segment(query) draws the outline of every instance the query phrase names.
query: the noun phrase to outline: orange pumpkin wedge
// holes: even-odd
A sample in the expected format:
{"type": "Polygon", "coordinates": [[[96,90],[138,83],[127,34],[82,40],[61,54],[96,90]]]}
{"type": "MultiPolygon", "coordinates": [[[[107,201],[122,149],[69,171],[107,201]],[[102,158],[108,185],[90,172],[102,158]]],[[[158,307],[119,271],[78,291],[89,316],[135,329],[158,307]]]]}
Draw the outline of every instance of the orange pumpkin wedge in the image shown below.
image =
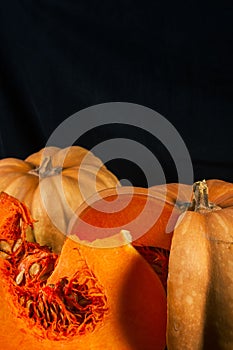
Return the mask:
{"type": "MultiPolygon", "coordinates": [[[[0,295],[1,301],[0,318],[1,322],[0,337],[0,348],[8,350],[27,349],[40,350],[69,350],[84,349],[135,350],[154,349],[163,350],[165,346],[166,328],[166,298],[164,290],[159,279],[147,263],[130,244],[130,235],[123,231],[118,234],[102,240],[97,240],[88,245],[74,237],[67,238],[59,257],[47,248],[24,240],[26,224],[31,224],[30,218],[24,215],[27,211],[20,204],[14,207],[15,217],[9,209],[8,227],[15,227],[21,222],[19,227],[22,231],[21,244],[16,246],[19,232],[15,236],[11,234],[15,242],[5,258],[0,258],[0,295]],[[115,242],[120,242],[117,247],[115,242]]],[[[8,237],[3,235],[0,240],[5,242],[0,249],[6,247],[8,237]]],[[[7,218],[7,210],[4,210],[4,224],[7,218]]],[[[7,200],[4,205],[11,207],[7,200]]]]}

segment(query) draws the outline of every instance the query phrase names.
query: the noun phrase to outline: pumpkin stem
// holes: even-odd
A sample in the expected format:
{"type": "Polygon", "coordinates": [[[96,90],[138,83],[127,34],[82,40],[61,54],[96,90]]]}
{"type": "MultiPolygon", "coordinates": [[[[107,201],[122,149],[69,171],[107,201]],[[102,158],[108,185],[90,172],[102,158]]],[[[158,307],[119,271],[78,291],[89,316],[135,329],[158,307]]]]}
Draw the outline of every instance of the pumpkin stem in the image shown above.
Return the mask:
{"type": "Polygon", "coordinates": [[[193,188],[194,197],[191,206],[190,205],[189,210],[193,210],[197,212],[201,212],[203,213],[215,210],[218,210],[222,208],[214,203],[210,202],[209,201],[208,192],[208,188],[207,184],[205,180],[202,181],[199,181],[194,183],[193,188]]]}
{"type": "Polygon", "coordinates": [[[194,183],[193,187],[194,197],[194,210],[197,211],[201,210],[202,209],[211,209],[210,204],[209,206],[208,192],[208,188],[207,184],[205,180],[201,181],[199,181],[194,183]]]}
{"type": "Polygon", "coordinates": [[[40,177],[41,178],[57,175],[62,172],[62,167],[53,167],[52,163],[51,158],[50,156],[46,156],[42,161],[39,167],[29,171],[29,173],[40,177]]]}

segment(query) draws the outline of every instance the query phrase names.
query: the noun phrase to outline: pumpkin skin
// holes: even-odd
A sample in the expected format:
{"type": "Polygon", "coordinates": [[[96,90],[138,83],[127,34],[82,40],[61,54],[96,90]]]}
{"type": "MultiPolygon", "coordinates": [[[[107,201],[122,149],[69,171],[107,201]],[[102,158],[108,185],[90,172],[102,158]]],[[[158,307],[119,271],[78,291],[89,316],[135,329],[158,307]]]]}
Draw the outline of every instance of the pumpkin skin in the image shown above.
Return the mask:
{"type": "MultiPolygon", "coordinates": [[[[1,302],[0,317],[1,321],[0,338],[0,347],[7,350],[26,349],[41,350],[63,349],[70,350],[82,349],[137,350],[151,349],[163,350],[165,346],[166,320],[166,296],[160,281],[146,262],[129,243],[130,237],[123,231],[116,235],[106,239],[93,242],[91,246],[87,246],[85,242],[77,241],[77,237],[69,237],[66,241],[56,264],[54,272],[45,281],[37,281],[35,276],[32,276],[33,280],[18,280],[14,273],[15,265],[23,264],[26,270],[25,255],[30,248],[41,250],[43,256],[51,254],[55,262],[56,256],[44,247],[40,247],[37,243],[29,243],[24,240],[26,225],[32,225],[32,221],[25,206],[18,205],[14,198],[13,200],[16,204],[13,208],[15,214],[12,218],[12,209],[8,213],[0,207],[0,217],[4,219],[4,228],[1,232],[11,231],[10,238],[18,241],[21,232],[22,242],[21,246],[14,250],[7,259],[0,258],[0,294],[1,302]],[[90,322],[86,324],[86,328],[80,328],[76,335],[74,323],[67,318],[61,335],[61,322],[67,313],[74,312],[74,307],[77,300],[73,297],[77,288],[84,286],[89,275],[92,287],[89,291],[93,298],[89,300],[98,316],[94,329],[90,329],[90,322]],[[56,318],[51,305],[63,306],[64,300],[70,300],[69,309],[57,309],[56,318]],[[73,279],[75,274],[79,280],[72,285],[68,281],[73,279]],[[122,242],[121,246],[113,248],[114,240],[122,242]],[[17,227],[15,235],[14,236],[11,227],[17,227]],[[32,302],[25,305],[25,297],[32,302]],[[20,232],[17,224],[21,221],[20,232]],[[97,313],[99,307],[103,314],[97,313]],[[21,293],[28,291],[28,296],[21,293]],[[50,320],[45,327],[45,320],[50,320]],[[67,293],[61,293],[64,288],[67,293]],[[71,326],[72,332],[68,333],[71,326]],[[99,299],[102,304],[98,305],[99,299]],[[58,318],[63,313],[63,317],[58,318]]],[[[0,204],[7,206],[11,209],[12,205],[8,203],[12,199],[4,195],[0,197],[0,204]]],[[[88,309],[90,304],[86,303],[83,307],[83,312],[88,309]]],[[[3,234],[0,239],[7,241],[8,235],[3,234]]],[[[35,263],[34,254],[31,253],[29,258],[35,263]]],[[[86,288],[82,289],[82,293],[88,292],[86,288]]]]}
{"type": "Polygon", "coordinates": [[[67,225],[74,210],[88,197],[98,191],[108,187],[114,187],[119,185],[117,178],[102,164],[101,160],[96,157],[90,152],[83,148],[78,146],[74,146],[63,149],[52,147],[48,147],[37,152],[31,155],[24,160],[12,158],[0,159],[0,190],[9,194],[24,202],[29,208],[32,214],[33,218],[37,221],[34,225],[34,231],[28,231],[27,236],[28,240],[37,242],[41,245],[48,245],[56,253],[60,252],[65,239],[65,234],[67,230],[67,225]]]}
{"type": "Polygon", "coordinates": [[[208,180],[197,184],[200,188],[194,211],[186,211],[179,220],[173,234],[169,263],[169,270],[167,286],[168,310],[167,341],[168,349],[175,350],[185,349],[196,350],[206,349],[225,350],[233,348],[233,295],[232,291],[233,285],[233,184],[218,180],[208,180]],[[209,189],[209,199],[212,204],[208,204],[207,189],[209,189]]]}

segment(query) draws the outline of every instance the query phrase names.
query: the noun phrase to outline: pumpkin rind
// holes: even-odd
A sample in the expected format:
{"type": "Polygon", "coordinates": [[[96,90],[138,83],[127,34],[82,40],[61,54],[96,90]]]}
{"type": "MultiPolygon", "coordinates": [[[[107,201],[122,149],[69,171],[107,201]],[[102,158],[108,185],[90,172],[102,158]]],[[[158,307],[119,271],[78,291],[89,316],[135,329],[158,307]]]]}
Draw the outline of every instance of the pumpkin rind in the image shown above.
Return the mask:
{"type": "Polygon", "coordinates": [[[109,187],[114,187],[119,185],[117,178],[102,164],[101,160],[85,149],[78,146],[74,146],[63,149],[52,147],[48,147],[27,157],[25,161],[12,158],[0,159],[0,191],[4,191],[22,201],[29,207],[33,217],[37,221],[34,226],[34,237],[28,237],[29,240],[34,240],[43,245],[48,245],[52,248],[54,252],[60,252],[65,239],[65,234],[68,222],[73,211],[88,197],[97,191],[109,187]],[[47,156],[51,157],[51,162],[54,170],[60,167],[62,171],[60,176],[59,172],[53,176],[38,176],[38,168],[47,156]],[[44,202],[46,203],[47,207],[45,207],[44,202]]]}

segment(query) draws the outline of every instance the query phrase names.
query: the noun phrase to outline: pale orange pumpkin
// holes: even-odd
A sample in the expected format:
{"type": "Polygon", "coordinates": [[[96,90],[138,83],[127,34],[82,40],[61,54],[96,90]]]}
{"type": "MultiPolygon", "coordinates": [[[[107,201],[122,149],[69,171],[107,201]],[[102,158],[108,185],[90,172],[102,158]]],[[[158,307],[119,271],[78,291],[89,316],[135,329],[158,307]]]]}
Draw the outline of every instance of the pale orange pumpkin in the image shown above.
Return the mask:
{"type": "Polygon", "coordinates": [[[37,152],[31,155],[24,160],[13,158],[0,159],[0,190],[9,194],[24,202],[29,208],[33,217],[36,221],[33,232],[28,231],[27,236],[28,240],[34,240],[38,242],[42,245],[47,245],[52,248],[56,253],[60,251],[65,239],[65,235],[68,223],[73,211],[88,197],[94,193],[105,188],[118,186],[119,183],[117,179],[103,164],[100,159],[96,157],[89,151],[79,146],[74,146],[63,149],[52,147],[48,147],[37,152]]]}
{"type": "MultiPolygon", "coordinates": [[[[200,350],[204,349],[225,350],[233,349],[233,226],[233,184],[218,180],[195,182],[193,201],[188,211],[180,216],[173,234],[169,263],[169,271],[167,285],[168,309],[167,344],[169,350],[200,350]]],[[[172,185],[171,190],[174,190],[174,185],[172,185]]]]}

